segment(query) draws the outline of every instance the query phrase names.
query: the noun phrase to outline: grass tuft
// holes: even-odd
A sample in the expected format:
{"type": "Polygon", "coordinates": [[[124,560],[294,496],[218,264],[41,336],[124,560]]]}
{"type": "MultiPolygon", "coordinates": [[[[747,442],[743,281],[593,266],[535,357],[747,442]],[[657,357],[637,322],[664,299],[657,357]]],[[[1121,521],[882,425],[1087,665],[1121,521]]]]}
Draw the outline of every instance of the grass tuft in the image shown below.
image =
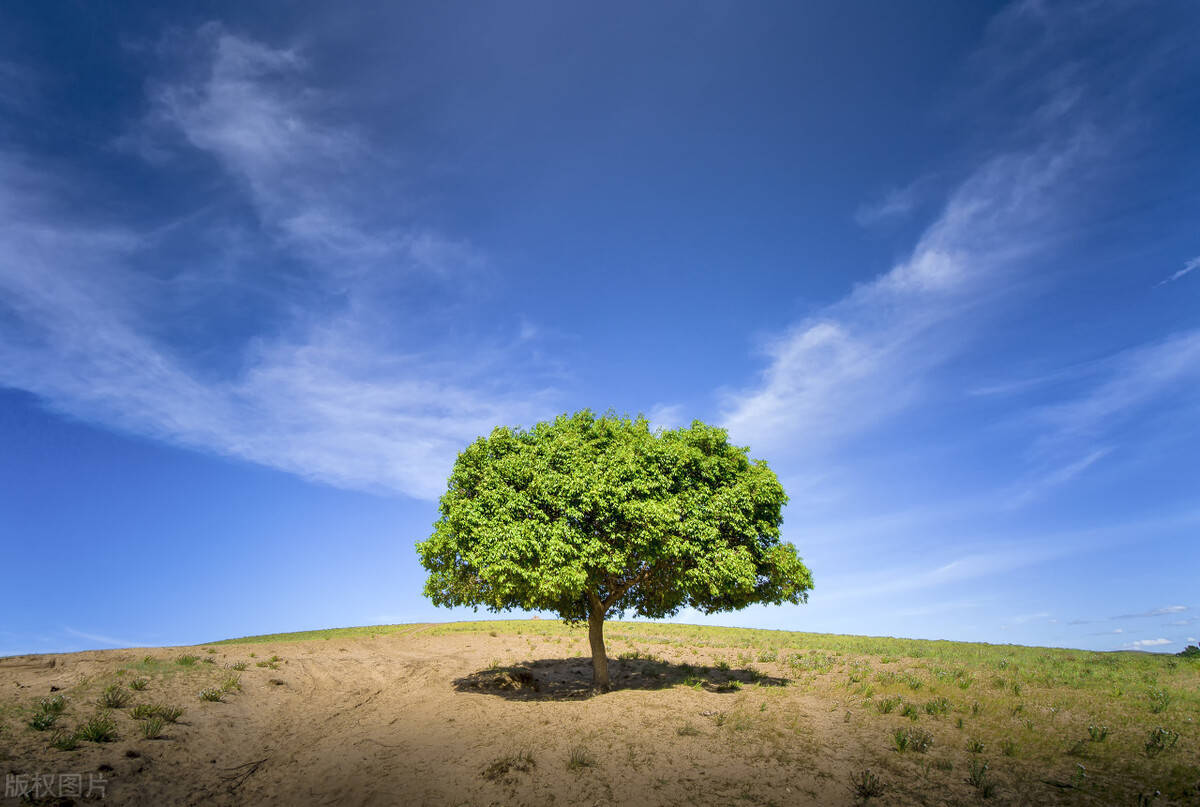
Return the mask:
{"type": "Polygon", "coordinates": [[[577,771],[586,768],[590,768],[596,766],[596,760],[590,754],[584,746],[576,746],[570,750],[567,766],[568,770],[577,771]]]}
{"type": "Polygon", "coordinates": [[[886,786],[881,781],[871,770],[867,769],[851,777],[851,788],[856,798],[864,802],[883,795],[886,790],[886,786]]]}
{"type": "Polygon", "coordinates": [[[118,684],[113,684],[105,688],[99,699],[99,703],[103,708],[117,709],[122,708],[128,703],[131,698],[129,691],[125,689],[118,684]]]}
{"type": "Polygon", "coordinates": [[[215,688],[207,688],[200,691],[199,696],[200,700],[210,702],[223,702],[223,697],[224,693],[221,689],[215,688]]]}
{"type": "Polygon", "coordinates": [[[161,716],[152,716],[143,723],[141,727],[142,736],[146,739],[156,739],[161,738],[165,722],[161,716]]]}
{"type": "Polygon", "coordinates": [[[115,741],[118,737],[116,722],[108,712],[100,712],[79,727],[77,734],[79,739],[98,743],[115,741]]]}

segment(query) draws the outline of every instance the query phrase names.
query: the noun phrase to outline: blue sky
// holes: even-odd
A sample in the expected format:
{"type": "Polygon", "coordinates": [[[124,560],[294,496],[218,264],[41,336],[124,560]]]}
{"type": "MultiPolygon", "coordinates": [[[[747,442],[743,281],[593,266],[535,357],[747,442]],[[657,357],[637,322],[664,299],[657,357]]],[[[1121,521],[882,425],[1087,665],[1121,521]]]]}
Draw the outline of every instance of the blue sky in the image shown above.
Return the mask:
{"type": "Polygon", "coordinates": [[[7,579],[0,591],[0,654],[203,641],[253,633],[466,616],[427,604],[413,544],[427,535],[455,452],[496,424],[524,424],[583,407],[645,413],[661,426],[717,422],[776,470],[791,496],[783,529],[814,571],[811,603],[714,616],[723,625],[1175,652],[1200,634],[1200,496],[1200,58],[1193,41],[1200,10],[1194,3],[971,4],[475,3],[340,5],[96,4],[77,2],[0,9],[0,531],[7,579]]]}

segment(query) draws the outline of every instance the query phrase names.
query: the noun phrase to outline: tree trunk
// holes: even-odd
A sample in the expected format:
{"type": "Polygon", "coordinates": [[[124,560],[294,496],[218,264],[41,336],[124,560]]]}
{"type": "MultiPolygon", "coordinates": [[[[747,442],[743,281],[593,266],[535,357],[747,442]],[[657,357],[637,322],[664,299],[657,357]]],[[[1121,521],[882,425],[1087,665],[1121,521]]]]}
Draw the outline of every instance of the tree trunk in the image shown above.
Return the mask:
{"type": "Polygon", "coordinates": [[[607,692],[610,688],[606,651],[603,636],[603,630],[604,614],[598,603],[594,603],[589,618],[589,640],[592,653],[593,671],[593,684],[598,691],[607,692]]]}

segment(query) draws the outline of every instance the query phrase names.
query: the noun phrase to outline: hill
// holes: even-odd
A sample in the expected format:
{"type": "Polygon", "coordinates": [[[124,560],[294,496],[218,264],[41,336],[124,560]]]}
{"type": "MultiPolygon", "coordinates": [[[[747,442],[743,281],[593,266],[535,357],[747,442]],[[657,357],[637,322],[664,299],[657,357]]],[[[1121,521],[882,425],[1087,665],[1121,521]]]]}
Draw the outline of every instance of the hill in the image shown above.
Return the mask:
{"type": "Polygon", "coordinates": [[[889,804],[992,803],[1136,803],[1160,791],[1155,804],[1200,803],[1200,663],[1166,656],[642,623],[611,622],[608,638],[616,691],[592,695],[586,631],[547,621],[494,621],[352,628],[241,638],[194,647],[103,651],[0,659],[0,762],[8,773],[6,803],[18,803],[17,789],[28,783],[33,803],[56,803],[68,774],[102,778],[106,797],[112,804],[548,804],[552,803],[723,804],[848,804],[873,799],[889,804]]]}

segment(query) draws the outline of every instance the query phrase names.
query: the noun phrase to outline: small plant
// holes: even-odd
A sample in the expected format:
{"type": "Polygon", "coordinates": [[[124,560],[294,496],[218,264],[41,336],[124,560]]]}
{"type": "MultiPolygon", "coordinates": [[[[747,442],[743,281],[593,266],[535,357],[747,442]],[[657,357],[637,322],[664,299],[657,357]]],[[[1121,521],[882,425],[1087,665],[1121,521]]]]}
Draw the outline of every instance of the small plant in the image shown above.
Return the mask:
{"type": "Polygon", "coordinates": [[[686,722],[676,730],[679,736],[697,736],[701,733],[699,729],[690,722],[686,722]]]}
{"type": "Polygon", "coordinates": [[[961,716],[956,719],[956,728],[960,730],[964,729],[964,720],[961,716]]]}
{"type": "Polygon", "coordinates": [[[78,739],[94,742],[111,742],[118,738],[116,721],[106,712],[99,712],[78,728],[78,739]]]}
{"type": "Polygon", "coordinates": [[[66,698],[62,695],[56,695],[49,698],[41,699],[38,704],[37,709],[40,713],[59,715],[63,713],[67,706],[66,698]]]}
{"type": "Polygon", "coordinates": [[[1093,724],[1088,727],[1089,738],[1091,742],[1104,742],[1108,735],[1109,730],[1107,726],[1098,726],[1093,724]]]}
{"type": "Polygon", "coordinates": [[[920,713],[914,704],[909,703],[904,705],[904,707],[901,711],[901,716],[907,717],[914,721],[918,721],[920,713]]]}
{"type": "Polygon", "coordinates": [[[984,745],[981,740],[972,737],[967,744],[967,751],[973,754],[981,754],[984,750],[984,745]]]}
{"type": "Polygon", "coordinates": [[[894,696],[882,699],[876,702],[876,707],[880,714],[887,714],[892,712],[902,701],[899,697],[894,696]]]}
{"type": "Polygon", "coordinates": [[[144,691],[148,685],[148,680],[144,678],[137,678],[128,683],[131,690],[138,691],[144,691]]]}
{"type": "Polygon", "coordinates": [[[934,761],[933,766],[936,769],[940,771],[948,772],[953,770],[953,762],[948,759],[939,759],[934,761]]]}
{"type": "Polygon", "coordinates": [[[129,701],[131,697],[130,692],[117,684],[112,684],[105,689],[99,698],[99,702],[102,707],[114,709],[118,709],[124,707],[129,701]]]}
{"type": "Polygon", "coordinates": [[[571,749],[568,760],[567,765],[568,770],[576,771],[592,767],[597,763],[584,746],[578,746],[571,749]]]}
{"type": "Polygon", "coordinates": [[[230,668],[235,671],[241,672],[247,669],[247,662],[243,661],[240,661],[231,665],[230,664],[230,668]]]}
{"type": "Polygon", "coordinates": [[[28,722],[29,727],[37,731],[45,731],[53,727],[58,717],[57,714],[49,712],[38,712],[33,715],[28,722]]]}
{"type": "Polygon", "coordinates": [[[241,690],[242,686],[240,682],[240,677],[236,675],[230,675],[225,678],[220,687],[222,691],[227,693],[241,690]]]}
{"type": "Polygon", "coordinates": [[[185,711],[182,707],[174,706],[159,705],[155,707],[156,715],[160,717],[168,723],[176,723],[185,711]]]}
{"type": "Polygon", "coordinates": [[[929,732],[914,728],[896,729],[893,733],[893,743],[898,751],[903,752],[909,750],[919,753],[926,753],[932,744],[933,740],[929,732]]]}
{"type": "Polygon", "coordinates": [[[212,654],[216,654],[216,650],[212,648],[205,648],[205,652],[211,655],[212,654]]]}
{"type": "Polygon", "coordinates": [[[851,787],[856,798],[864,802],[883,795],[886,790],[886,786],[881,781],[871,770],[867,769],[851,777],[851,787]]]}
{"type": "Polygon", "coordinates": [[[156,716],[158,712],[157,707],[149,704],[136,704],[130,711],[131,718],[138,720],[144,720],[156,716]]]}
{"type": "Polygon", "coordinates": [[[215,659],[209,657],[205,657],[200,660],[206,664],[216,664],[215,659]]]}
{"type": "Polygon", "coordinates": [[[64,751],[68,751],[75,750],[78,746],[79,742],[79,738],[76,732],[71,732],[59,730],[55,732],[50,741],[51,747],[64,751]]]}
{"type": "Polygon", "coordinates": [[[200,660],[198,656],[187,654],[179,656],[176,660],[176,664],[183,666],[193,666],[200,660]]]}
{"type": "Polygon", "coordinates": [[[154,665],[155,661],[154,657],[150,655],[145,655],[142,660],[142,664],[147,666],[154,665]]]}
{"type": "Polygon", "coordinates": [[[222,690],[217,688],[207,688],[200,691],[199,697],[202,701],[213,702],[222,702],[223,696],[224,694],[222,690]]]}
{"type": "Polygon", "coordinates": [[[161,737],[164,726],[164,719],[158,716],[152,716],[143,723],[141,727],[142,736],[146,739],[157,739],[161,737]]]}
{"type": "Polygon", "coordinates": [[[976,758],[971,761],[967,782],[975,788],[978,795],[983,798],[988,798],[995,794],[995,786],[988,776],[989,765],[987,761],[976,758]]]}
{"type": "Polygon", "coordinates": [[[1164,712],[1170,704],[1171,698],[1170,693],[1164,689],[1153,689],[1148,694],[1148,699],[1151,712],[1157,714],[1164,712]]]}
{"type": "Polygon", "coordinates": [[[1015,756],[1016,750],[1016,745],[1014,741],[1010,739],[1004,739],[1001,744],[1001,750],[1004,756],[1011,757],[1015,756]]]}
{"type": "Polygon", "coordinates": [[[1174,747],[1178,740],[1180,735],[1176,732],[1162,727],[1157,727],[1151,731],[1145,744],[1145,750],[1148,756],[1155,756],[1174,747]]]}
{"type": "Polygon", "coordinates": [[[925,710],[927,714],[934,716],[940,716],[950,713],[951,705],[948,699],[944,697],[939,697],[928,701],[925,705],[925,710]]]}
{"type": "Polygon", "coordinates": [[[534,768],[536,764],[532,752],[525,750],[515,754],[498,758],[488,765],[483,771],[481,775],[490,781],[502,781],[507,779],[510,772],[528,772],[534,768]]]}

